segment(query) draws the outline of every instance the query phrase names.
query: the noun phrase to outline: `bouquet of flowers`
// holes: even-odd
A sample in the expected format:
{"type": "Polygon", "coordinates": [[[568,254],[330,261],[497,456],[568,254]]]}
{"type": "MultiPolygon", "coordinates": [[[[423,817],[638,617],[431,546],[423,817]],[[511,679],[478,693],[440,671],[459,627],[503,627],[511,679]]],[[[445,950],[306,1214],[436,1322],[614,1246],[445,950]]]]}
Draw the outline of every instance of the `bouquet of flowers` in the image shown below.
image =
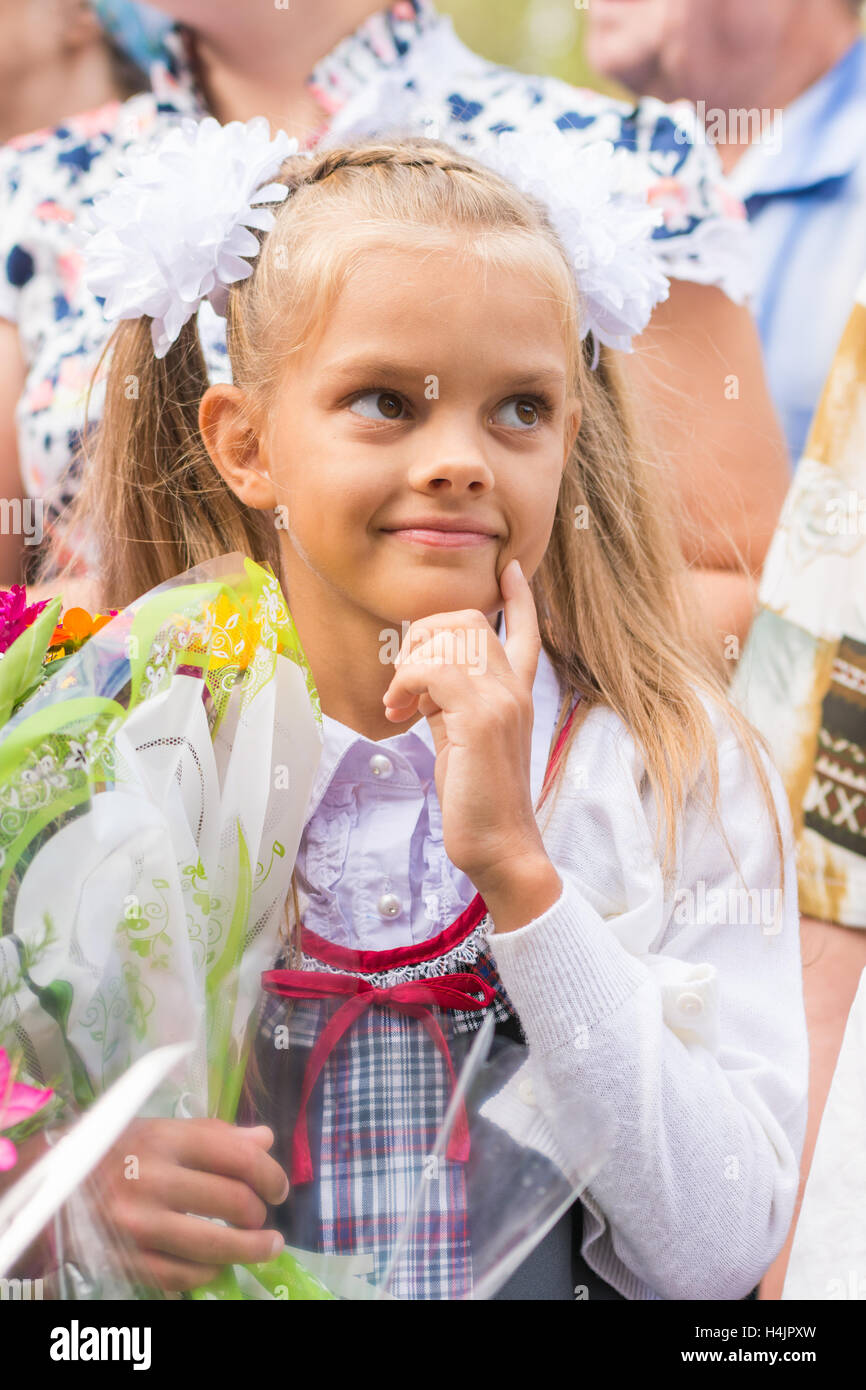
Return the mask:
{"type": "MultiPolygon", "coordinates": [[[[87,623],[74,611],[58,625],[60,600],[25,610],[21,593],[6,599],[6,636],[12,639],[0,661],[0,1041],[36,1091],[49,1088],[74,1111],[85,1108],[140,1057],[159,1044],[193,1041],[191,1052],[147,1102],[149,1115],[235,1117],[246,1064],[248,1024],[259,997],[259,978],[277,954],[283,910],[321,743],[321,717],[313,680],[275,576],[236,554],[195,569],[114,614],[87,623]]],[[[279,1276],[307,1298],[318,1288],[285,1256],[279,1276]]],[[[216,1295],[240,1296],[228,1275],[216,1295]]]]}
{"type": "MultiPolygon", "coordinates": [[[[463,964],[435,980],[365,979],[301,959],[280,929],[321,746],[321,713],[313,679],[275,576],[237,554],[203,565],[148,593],[118,614],[59,613],[60,601],[26,608],[22,592],[8,595],[0,672],[0,1047],[1,1162],[14,1163],[14,1145],[39,1125],[86,1123],[90,1109],[122,1090],[148,1056],[174,1045],[176,1061],[151,1085],[136,1114],[180,1119],[204,1116],[270,1125],[293,1186],[288,1199],[268,1220],[283,1232],[287,1249],[267,1264],[231,1268],[192,1297],[282,1299],[488,1297],[571,1205],[607,1152],[607,1118],[579,1103],[545,1098],[552,1131],[519,1098],[526,1085],[527,1049],[494,1026],[493,987],[463,964]]],[[[52,1283],[75,1297],[140,1297],[130,1282],[121,1239],[109,1260],[96,1190],[83,1181],[66,1202],[61,1267],[52,1283]]],[[[454,949],[463,963],[481,948],[466,942],[454,949]]]]}

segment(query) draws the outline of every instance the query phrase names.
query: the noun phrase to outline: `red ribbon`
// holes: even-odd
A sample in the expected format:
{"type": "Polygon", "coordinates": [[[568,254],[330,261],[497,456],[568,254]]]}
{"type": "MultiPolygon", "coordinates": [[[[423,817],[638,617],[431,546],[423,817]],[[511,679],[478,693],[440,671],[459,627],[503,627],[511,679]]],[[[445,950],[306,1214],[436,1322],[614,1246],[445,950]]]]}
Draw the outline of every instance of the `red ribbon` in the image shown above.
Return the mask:
{"type": "MultiPolygon", "coordinates": [[[[495,991],[478,975],[463,973],[410,981],[387,988],[377,988],[365,979],[331,972],[273,970],[262,973],[262,987],[266,992],[286,998],[323,1000],[347,996],[346,1001],[331,1017],[315,1042],[305,1069],[298,1116],[293,1136],[291,1182],[297,1184],[311,1181],[313,1177],[307,1122],[307,1105],[313,1089],[327,1059],[341,1038],[358,1018],[371,1006],[389,1007],[420,1020],[445,1062],[453,1089],[456,1084],[456,1075],[445,1037],[428,1005],[457,1010],[477,1010],[487,1008],[495,998],[495,991]]],[[[468,1160],[470,1147],[468,1122],[465,1105],[461,1102],[446,1152],[449,1158],[462,1162],[468,1160]]]]}

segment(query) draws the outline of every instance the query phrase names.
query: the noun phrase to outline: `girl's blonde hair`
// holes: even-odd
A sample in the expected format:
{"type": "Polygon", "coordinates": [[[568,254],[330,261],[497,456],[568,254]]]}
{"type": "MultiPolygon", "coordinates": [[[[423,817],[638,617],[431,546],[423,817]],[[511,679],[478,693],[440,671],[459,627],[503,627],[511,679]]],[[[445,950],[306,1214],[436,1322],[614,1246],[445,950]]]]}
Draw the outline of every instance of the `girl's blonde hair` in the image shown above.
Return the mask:
{"type": "MultiPolygon", "coordinates": [[[[543,646],[566,693],[557,733],[577,695],[582,700],[556,767],[559,772],[582,719],[599,703],[619,714],[642,752],[657,811],[656,848],[664,837],[664,868],[673,872],[678,818],[704,758],[709,762],[712,808],[718,800],[717,740],[702,696],[720,706],[752,760],[774,824],[784,880],[783,842],[779,819],[759,750],[764,741],[727,697],[721,665],[684,564],[664,473],[640,441],[616,355],[602,349],[596,371],[579,336],[580,299],[572,268],[542,206],[471,158],[433,139],[406,139],[346,145],[286,161],[279,176],[292,191],[262,243],[249,278],[231,287],[226,337],[234,382],[248,394],[253,431],[256,411],[266,411],[290,356],[302,350],[368,248],[391,245],[448,249],[535,277],[560,312],[572,389],[584,407],[580,429],[564,471],[550,543],[532,582],[543,646]]],[[[162,361],[153,355],[149,319],[123,323],[114,334],[103,419],[75,511],[78,524],[99,532],[103,602],[120,607],[142,591],[218,554],[240,550],[280,571],[279,537],[271,516],[245,508],[212,465],[198,428],[198,405],[209,383],[194,318],[162,361]]]]}

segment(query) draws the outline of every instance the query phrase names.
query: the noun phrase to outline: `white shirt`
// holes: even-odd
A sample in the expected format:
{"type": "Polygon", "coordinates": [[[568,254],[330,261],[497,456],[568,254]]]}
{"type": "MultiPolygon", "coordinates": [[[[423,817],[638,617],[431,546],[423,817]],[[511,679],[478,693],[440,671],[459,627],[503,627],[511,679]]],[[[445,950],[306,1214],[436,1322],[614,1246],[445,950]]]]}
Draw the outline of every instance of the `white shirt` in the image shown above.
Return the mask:
{"type": "Polygon", "coordinates": [[[866,1066],[866,971],[862,972],[849,1016],[820,1127],[806,1185],[782,1295],[783,1300],[866,1300],[866,1066]]]}

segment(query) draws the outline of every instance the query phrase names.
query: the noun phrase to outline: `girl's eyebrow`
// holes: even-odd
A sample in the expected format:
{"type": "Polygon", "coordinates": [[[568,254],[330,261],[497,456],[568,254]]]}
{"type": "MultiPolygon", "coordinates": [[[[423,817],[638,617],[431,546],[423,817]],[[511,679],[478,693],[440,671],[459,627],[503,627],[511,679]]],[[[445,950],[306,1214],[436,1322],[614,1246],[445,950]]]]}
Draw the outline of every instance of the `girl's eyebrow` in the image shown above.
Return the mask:
{"type": "Polygon", "coordinates": [[[361,376],[370,377],[420,376],[422,378],[429,373],[429,369],[376,357],[357,357],[339,360],[325,369],[326,374],[337,379],[361,376]]]}
{"type": "MultiPolygon", "coordinates": [[[[324,374],[336,380],[361,377],[369,379],[382,378],[414,379],[423,381],[432,374],[429,362],[419,365],[398,362],[376,357],[364,358],[360,357],[340,360],[324,369],[324,374]]],[[[566,372],[558,367],[540,367],[517,371],[514,376],[503,372],[502,377],[512,391],[529,390],[537,387],[564,385],[566,372]]]]}
{"type": "Polygon", "coordinates": [[[514,377],[507,377],[511,388],[517,390],[529,390],[537,387],[563,385],[566,375],[563,370],[556,368],[540,369],[531,369],[514,377]]]}

